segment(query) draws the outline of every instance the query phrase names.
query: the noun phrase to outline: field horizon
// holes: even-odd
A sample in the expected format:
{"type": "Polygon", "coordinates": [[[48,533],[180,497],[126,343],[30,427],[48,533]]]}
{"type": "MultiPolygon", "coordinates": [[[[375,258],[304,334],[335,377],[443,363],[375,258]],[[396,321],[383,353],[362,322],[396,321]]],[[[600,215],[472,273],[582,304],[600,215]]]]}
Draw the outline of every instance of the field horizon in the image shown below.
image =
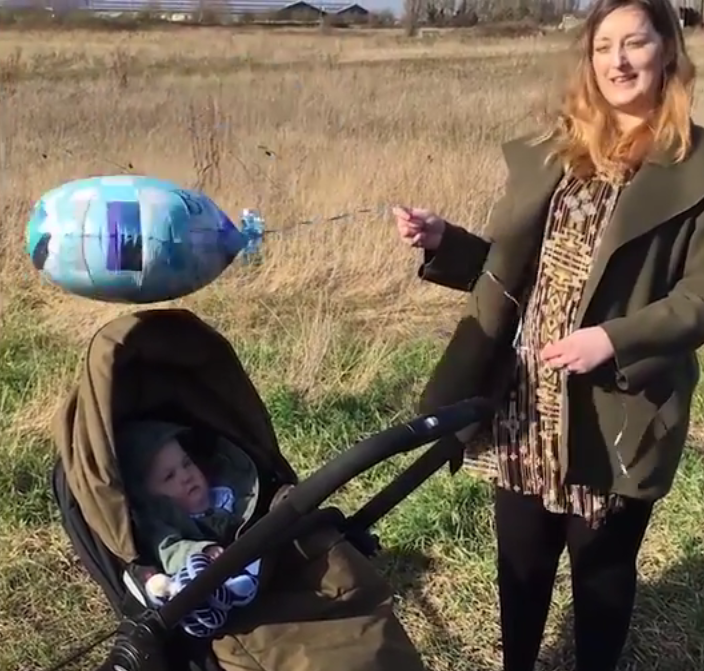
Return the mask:
{"type": "MultiPolygon", "coordinates": [[[[0,246],[0,546],[0,671],[42,671],[113,619],[102,596],[77,561],[63,532],[48,484],[55,455],[49,423],[77,376],[88,340],[101,325],[138,307],[103,304],[70,296],[40,281],[24,252],[24,230],[32,204],[48,189],[82,176],[134,173],[166,178],[204,191],[235,219],[243,208],[259,208],[269,229],[260,266],[235,264],[214,283],[193,295],[156,307],[179,306],[192,310],[231,340],[268,407],[285,455],[303,477],[359,439],[412,415],[419,392],[461,312],[463,295],[418,281],[419,254],[399,243],[389,209],[396,204],[432,207],[449,220],[480,231],[505,178],[499,143],[538,126],[554,103],[556,87],[569,61],[564,35],[488,39],[455,30],[424,39],[405,38],[400,31],[281,31],[272,43],[268,30],[194,29],[117,32],[29,30],[0,30],[0,189],[3,195],[0,246]]],[[[500,652],[489,485],[466,471],[451,479],[445,468],[378,525],[385,552],[376,561],[397,590],[399,615],[432,671],[498,671],[500,652]]],[[[702,671],[704,659],[704,393],[694,406],[691,441],[672,493],[659,505],[640,559],[641,591],[622,671],[702,671]]],[[[569,581],[563,561],[538,671],[568,671],[573,668],[569,581]]],[[[383,465],[355,481],[335,498],[344,511],[353,511],[404,464],[407,458],[383,465]]],[[[687,40],[696,64],[704,67],[704,35],[692,33],[687,40]]],[[[100,652],[69,668],[91,670],[100,652]]]]}

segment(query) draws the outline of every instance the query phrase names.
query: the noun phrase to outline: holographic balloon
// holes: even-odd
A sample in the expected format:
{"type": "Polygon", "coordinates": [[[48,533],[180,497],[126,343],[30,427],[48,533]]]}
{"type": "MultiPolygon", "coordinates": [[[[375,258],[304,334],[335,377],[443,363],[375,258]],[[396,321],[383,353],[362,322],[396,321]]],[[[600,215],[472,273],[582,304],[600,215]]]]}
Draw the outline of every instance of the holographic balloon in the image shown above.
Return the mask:
{"type": "Polygon", "coordinates": [[[263,234],[263,222],[256,211],[243,210],[241,230],[209,197],[200,192],[183,188],[172,182],[145,176],[98,176],[72,181],[45,193],[34,206],[27,228],[26,248],[35,268],[52,283],[71,293],[101,301],[142,304],[174,299],[193,293],[211,283],[240,255],[252,255],[259,249],[263,234]]]}

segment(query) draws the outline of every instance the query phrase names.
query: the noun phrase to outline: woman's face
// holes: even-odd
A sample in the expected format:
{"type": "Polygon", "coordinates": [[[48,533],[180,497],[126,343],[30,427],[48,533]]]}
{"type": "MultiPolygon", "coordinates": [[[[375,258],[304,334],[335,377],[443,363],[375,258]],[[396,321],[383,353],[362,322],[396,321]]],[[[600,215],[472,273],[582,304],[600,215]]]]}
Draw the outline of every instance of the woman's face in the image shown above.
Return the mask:
{"type": "Polygon", "coordinates": [[[628,6],[614,10],[601,22],[594,35],[592,47],[592,65],[597,85],[606,102],[614,109],[621,125],[635,125],[647,117],[656,104],[664,70],[663,42],[644,11],[636,6],[628,6]]]}

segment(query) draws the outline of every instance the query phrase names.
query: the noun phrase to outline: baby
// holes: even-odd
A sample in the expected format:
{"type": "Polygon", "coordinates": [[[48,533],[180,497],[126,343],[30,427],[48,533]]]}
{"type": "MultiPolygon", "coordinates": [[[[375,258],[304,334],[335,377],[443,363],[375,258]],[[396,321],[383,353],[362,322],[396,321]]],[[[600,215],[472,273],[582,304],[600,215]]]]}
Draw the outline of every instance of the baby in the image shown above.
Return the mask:
{"type": "MultiPolygon", "coordinates": [[[[229,487],[210,487],[203,473],[184,450],[177,439],[170,439],[156,452],[146,478],[146,490],[148,495],[166,497],[180,507],[194,519],[207,519],[208,511],[213,512],[219,508],[232,512],[235,496],[229,487]]],[[[200,551],[214,559],[224,551],[220,545],[203,545],[204,541],[195,541],[181,540],[177,542],[181,550],[178,554],[184,553],[188,555],[200,551]]]]}
{"type": "Polygon", "coordinates": [[[203,553],[214,559],[223,552],[223,545],[230,544],[243,521],[243,508],[256,492],[256,470],[246,457],[240,456],[245,462],[245,468],[235,469],[235,478],[245,491],[238,502],[238,492],[226,481],[228,473],[223,473],[223,483],[216,485],[209,483],[204,473],[184,449],[184,444],[193,439],[191,431],[184,427],[169,423],[153,421],[131,422],[121,428],[116,437],[116,446],[124,483],[133,508],[133,515],[138,536],[155,554],[167,575],[176,574],[186,563],[188,557],[195,553],[203,553]]]}

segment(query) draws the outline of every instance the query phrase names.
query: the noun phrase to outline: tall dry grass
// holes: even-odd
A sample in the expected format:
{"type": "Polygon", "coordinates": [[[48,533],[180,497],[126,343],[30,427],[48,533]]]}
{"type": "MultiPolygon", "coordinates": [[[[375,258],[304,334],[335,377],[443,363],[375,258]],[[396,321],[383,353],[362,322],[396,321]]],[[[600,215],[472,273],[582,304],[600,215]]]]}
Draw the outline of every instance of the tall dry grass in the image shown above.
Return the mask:
{"type": "MultiPolygon", "coordinates": [[[[9,378],[0,382],[0,456],[21,465],[6,478],[11,491],[0,510],[0,660],[33,659],[26,669],[40,669],[54,641],[64,641],[73,631],[69,621],[89,623],[105,615],[104,607],[68,557],[64,534],[34,511],[46,511],[45,486],[23,489],[25,479],[43,479],[48,421],[75,373],[75,355],[100,324],[131,307],[100,304],[70,296],[40,282],[23,249],[24,228],[31,205],[44,191],[76,177],[127,172],[154,175],[203,189],[234,217],[244,207],[259,207],[273,232],[266,240],[264,263],[256,268],[233,268],[208,288],[174,303],[192,308],[234,339],[263,347],[251,372],[260,386],[276,382],[319,397],[365,390],[388,366],[400,343],[445,339],[460,309],[462,296],[418,283],[416,272],[419,256],[398,242],[388,209],[395,203],[432,207],[451,221],[481,229],[504,178],[500,142],[536,126],[566,63],[567,42],[561,37],[479,40],[459,31],[427,39],[409,40],[392,32],[332,32],[189,29],[135,33],[0,31],[0,326],[13,336],[12,361],[0,360],[9,378]],[[342,352],[353,337],[360,342],[353,366],[325,364],[342,352]],[[49,600],[43,591],[56,574],[66,581],[49,600]],[[265,347],[286,353],[272,361],[265,347]],[[33,491],[38,501],[25,503],[25,491],[33,491]],[[38,632],[41,626],[54,631],[52,640],[38,632]],[[14,598],[18,590],[27,590],[33,598],[14,598]]],[[[436,570],[410,584],[400,562],[397,577],[416,596],[403,598],[404,619],[439,671],[498,669],[495,592],[489,555],[471,545],[488,542],[489,525],[470,485],[439,480],[421,504],[406,509],[389,532],[419,545],[435,543],[436,570]],[[476,533],[478,540],[463,538],[470,550],[455,549],[457,528],[476,533]],[[429,628],[428,609],[436,613],[440,634],[429,628]],[[447,509],[447,500],[456,501],[462,512],[447,509]]],[[[696,607],[684,605],[661,645],[655,628],[672,618],[657,615],[670,598],[654,588],[638,626],[640,644],[651,662],[627,668],[695,670],[702,642],[692,631],[696,607]]],[[[643,563],[654,584],[670,572],[684,585],[680,559],[697,539],[695,503],[702,473],[692,471],[651,540],[643,563]]],[[[287,437],[299,465],[312,468],[310,444],[332,446],[355,437],[348,426],[333,427],[341,411],[332,403],[311,425],[318,433],[304,442],[296,425],[287,437]]],[[[704,66],[704,39],[689,38],[696,61],[704,66]]],[[[557,596],[559,607],[568,603],[564,584],[557,596]]],[[[552,637],[561,632],[553,619],[552,637]]]]}
{"type": "Polygon", "coordinates": [[[533,41],[474,43],[451,37],[425,45],[391,35],[350,37],[193,30],[142,35],[32,35],[0,35],[0,53],[5,91],[0,121],[5,147],[3,177],[4,245],[3,298],[36,299],[35,315],[50,328],[74,330],[79,338],[107,308],[37,288],[37,279],[22,256],[22,234],[29,206],[46,190],[75,177],[131,171],[168,178],[203,189],[234,216],[243,207],[259,207],[273,230],[303,221],[363,210],[374,211],[332,223],[307,226],[268,238],[266,263],[254,279],[233,273],[187,303],[194,305],[228,303],[248,325],[250,314],[287,313],[308,305],[314,312],[322,299],[333,310],[385,329],[421,323],[428,328],[456,297],[417,286],[413,272],[418,259],[398,244],[386,209],[395,203],[427,204],[457,222],[480,227],[502,180],[499,141],[529,127],[559,60],[550,55],[560,44],[533,41]]]}
{"type": "MultiPolygon", "coordinates": [[[[471,32],[452,31],[412,41],[393,31],[341,31],[326,35],[304,30],[269,31],[196,28],[139,32],[29,31],[0,33],[2,203],[0,305],[6,315],[20,309],[45,329],[82,342],[107,318],[128,308],[92,303],[41,285],[23,250],[23,231],[30,206],[46,190],[76,177],[131,172],[153,175],[203,189],[234,217],[244,207],[259,207],[267,222],[266,261],[255,273],[236,268],[200,293],[179,302],[218,322],[228,335],[290,333],[292,352],[286,378],[316,388],[322,353],[353,326],[369,340],[366,380],[385,364],[383,354],[397,340],[421,333],[442,339],[455,320],[462,296],[417,282],[418,255],[398,243],[388,209],[397,203],[427,206],[470,228],[481,228],[503,182],[500,142],[536,126],[562,80],[569,41],[559,36],[513,39],[476,39],[471,32]]],[[[704,41],[691,39],[695,55],[704,54],[704,41]]]]}

